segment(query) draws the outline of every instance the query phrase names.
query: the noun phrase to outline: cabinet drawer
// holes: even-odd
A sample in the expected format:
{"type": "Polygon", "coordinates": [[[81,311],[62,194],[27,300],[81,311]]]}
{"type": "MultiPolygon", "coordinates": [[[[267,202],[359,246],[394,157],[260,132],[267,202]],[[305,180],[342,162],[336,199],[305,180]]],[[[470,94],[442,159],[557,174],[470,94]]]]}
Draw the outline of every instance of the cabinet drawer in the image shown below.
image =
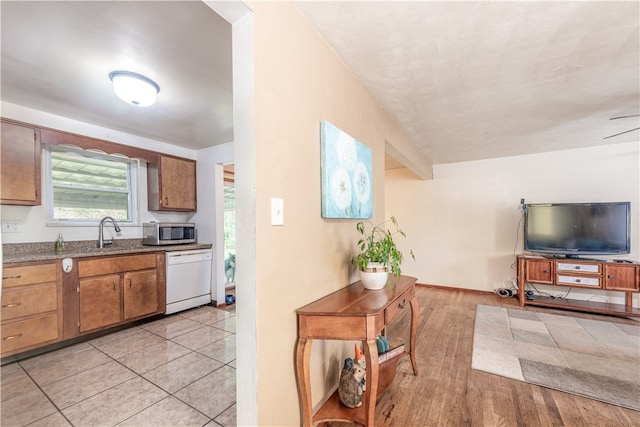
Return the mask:
{"type": "Polygon", "coordinates": [[[44,264],[28,266],[20,266],[10,267],[4,266],[2,278],[2,287],[5,288],[39,283],[56,282],[56,266],[55,262],[50,264],[44,264]]]}
{"type": "Polygon", "coordinates": [[[156,257],[155,253],[147,254],[118,257],[110,257],[96,258],[88,260],[83,260],[78,262],[79,274],[79,278],[111,274],[115,274],[130,271],[134,271],[156,268],[156,257]]]}
{"type": "Polygon", "coordinates": [[[57,314],[50,315],[1,325],[2,347],[2,355],[18,350],[58,340],[58,321],[57,314]]]}
{"type": "Polygon", "coordinates": [[[410,305],[410,301],[414,298],[414,288],[412,287],[404,293],[396,298],[385,310],[385,323],[387,323],[397,315],[401,311],[410,305]]]}
{"type": "Polygon", "coordinates": [[[34,286],[27,288],[18,288],[5,290],[2,294],[2,305],[1,316],[2,321],[9,320],[18,317],[53,311],[57,310],[57,292],[56,285],[52,283],[47,285],[38,286],[34,286]]]}
{"type": "Polygon", "coordinates": [[[565,284],[570,285],[590,287],[594,287],[601,288],[601,277],[577,276],[558,275],[557,280],[557,285],[565,284]]]}
{"type": "Polygon", "coordinates": [[[576,263],[558,262],[556,268],[558,272],[577,272],[577,271],[581,272],[599,274],[601,273],[601,264],[590,264],[576,263]]]}

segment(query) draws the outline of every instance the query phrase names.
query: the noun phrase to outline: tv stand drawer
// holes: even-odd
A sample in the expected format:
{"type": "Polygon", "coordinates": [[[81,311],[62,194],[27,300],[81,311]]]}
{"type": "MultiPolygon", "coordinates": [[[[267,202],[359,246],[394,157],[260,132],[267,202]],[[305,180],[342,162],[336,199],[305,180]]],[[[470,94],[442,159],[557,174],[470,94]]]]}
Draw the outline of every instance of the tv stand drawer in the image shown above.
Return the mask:
{"type": "Polygon", "coordinates": [[[558,275],[556,282],[559,285],[570,285],[577,286],[594,287],[601,288],[601,277],[577,276],[558,275]]]}
{"type": "Polygon", "coordinates": [[[561,262],[557,262],[556,269],[559,273],[561,271],[572,272],[580,272],[596,274],[601,274],[602,263],[593,263],[561,262]]]}

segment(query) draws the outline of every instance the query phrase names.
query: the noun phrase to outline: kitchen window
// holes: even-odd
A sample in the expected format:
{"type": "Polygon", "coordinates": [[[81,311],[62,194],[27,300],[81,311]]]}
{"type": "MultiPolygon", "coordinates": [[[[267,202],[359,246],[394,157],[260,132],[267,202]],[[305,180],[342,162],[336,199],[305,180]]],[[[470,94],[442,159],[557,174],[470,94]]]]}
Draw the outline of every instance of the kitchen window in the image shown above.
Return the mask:
{"type": "Polygon", "coordinates": [[[109,155],[99,152],[58,145],[46,147],[45,152],[48,191],[47,198],[49,222],[87,225],[87,223],[95,224],[103,217],[110,216],[121,222],[134,222],[137,217],[136,206],[136,180],[138,165],[138,160],[116,155],[109,155]]]}

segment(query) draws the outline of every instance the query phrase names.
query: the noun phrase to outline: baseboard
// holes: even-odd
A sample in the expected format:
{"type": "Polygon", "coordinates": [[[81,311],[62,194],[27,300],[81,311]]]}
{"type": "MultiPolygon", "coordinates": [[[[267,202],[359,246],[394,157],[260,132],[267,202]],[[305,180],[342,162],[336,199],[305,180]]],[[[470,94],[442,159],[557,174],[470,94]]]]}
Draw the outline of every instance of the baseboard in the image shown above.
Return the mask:
{"type": "Polygon", "coordinates": [[[416,283],[416,287],[421,287],[439,289],[451,291],[460,291],[469,293],[484,294],[495,294],[495,291],[491,291],[472,289],[454,287],[448,286],[431,284],[421,283],[416,283]]]}

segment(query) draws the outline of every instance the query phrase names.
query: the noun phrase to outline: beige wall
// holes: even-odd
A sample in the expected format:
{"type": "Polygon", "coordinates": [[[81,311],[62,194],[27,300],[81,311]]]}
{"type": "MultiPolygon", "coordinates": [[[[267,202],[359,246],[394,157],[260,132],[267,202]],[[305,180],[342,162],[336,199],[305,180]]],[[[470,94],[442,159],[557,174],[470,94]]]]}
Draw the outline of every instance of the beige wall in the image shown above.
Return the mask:
{"type": "MultiPolygon", "coordinates": [[[[295,7],[291,3],[259,2],[248,4],[254,13],[255,75],[256,233],[256,260],[258,425],[299,425],[300,415],[294,371],[294,350],[297,333],[295,310],[350,283],[352,275],[350,260],[355,239],[355,220],[326,220],[321,218],[320,160],[320,122],[326,119],[373,150],[374,220],[382,220],[384,213],[384,140],[406,139],[295,7]],[[270,201],[272,197],[284,199],[284,226],[270,226],[270,201]]],[[[314,344],[312,351],[314,392],[313,398],[316,403],[330,389],[337,377],[341,344],[314,344]]]]}
{"type": "MultiPolygon", "coordinates": [[[[523,229],[517,227],[522,214],[519,208],[520,199],[525,198],[526,203],[610,201],[630,201],[632,205],[632,253],[624,258],[640,259],[640,162],[640,144],[636,142],[523,156],[439,165],[434,166],[434,180],[422,182],[405,169],[386,171],[386,213],[396,215],[408,237],[400,246],[413,248],[417,261],[407,261],[402,271],[417,277],[419,282],[454,287],[491,291],[500,287],[508,287],[516,276],[514,250],[519,254],[522,250],[523,229]]],[[[600,293],[599,297],[606,297],[610,302],[623,303],[622,293],[600,293]]],[[[594,297],[588,291],[573,289],[570,296],[584,299],[594,297]]]]}

